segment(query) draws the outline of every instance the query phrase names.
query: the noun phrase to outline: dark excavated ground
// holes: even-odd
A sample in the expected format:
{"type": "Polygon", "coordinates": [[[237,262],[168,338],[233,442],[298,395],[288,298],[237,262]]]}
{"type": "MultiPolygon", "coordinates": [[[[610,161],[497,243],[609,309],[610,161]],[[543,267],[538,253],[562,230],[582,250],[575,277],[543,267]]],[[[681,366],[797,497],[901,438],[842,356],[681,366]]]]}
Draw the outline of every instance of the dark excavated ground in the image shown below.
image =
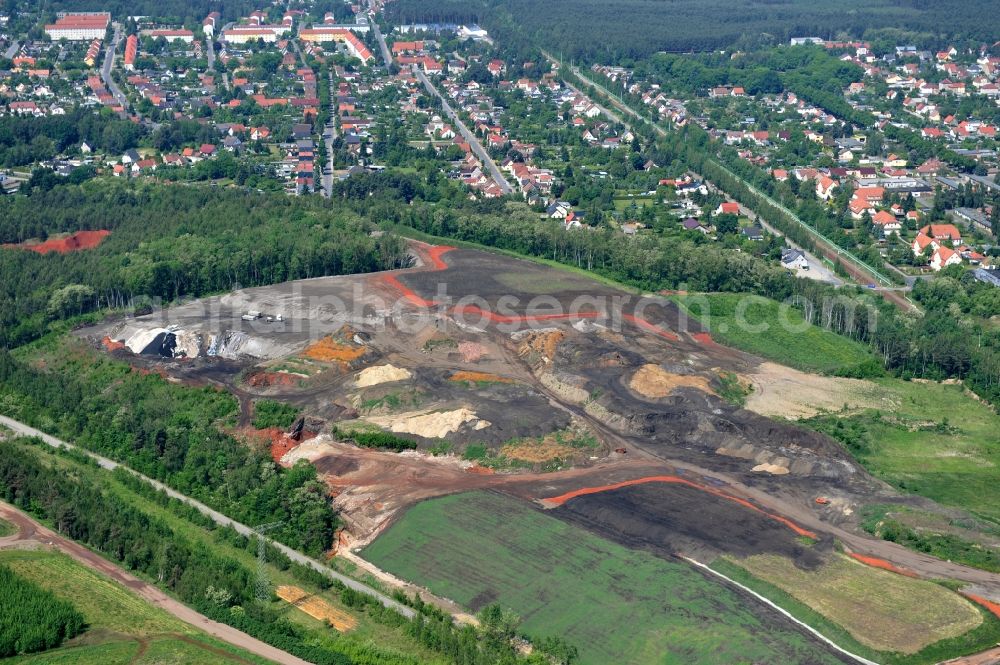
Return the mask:
{"type": "Polygon", "coordinates": [[[691,487],[667,483],[646,483],[577,497],[552,510],[549,514],[630,548],[646,550],[663,558],[681,554],[701,560],[709,560],[723,553],[743,557],[759,554],[777,554],[791,558],[802,568],[813,569],[822,562],[823,552],[828,550],[832,542],[821,542],[807,546],[786,526],[776,520],[731,501],[691,487]]]}

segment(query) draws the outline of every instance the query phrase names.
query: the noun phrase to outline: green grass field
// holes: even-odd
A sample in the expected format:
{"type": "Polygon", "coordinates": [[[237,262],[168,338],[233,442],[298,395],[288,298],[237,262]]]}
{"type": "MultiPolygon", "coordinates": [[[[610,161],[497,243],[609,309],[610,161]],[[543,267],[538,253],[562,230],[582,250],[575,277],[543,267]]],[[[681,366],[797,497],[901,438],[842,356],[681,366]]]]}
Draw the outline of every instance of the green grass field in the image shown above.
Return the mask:
{"type": "Polygon", "coordinates": [[[14,525],[4,520],[0,519],[0,537],[4,537],[12,535],[16,533],[16,529],[14,525]]]}
{"type": "Polygon", "coordinates": [[[269,662],[214,639],[148,603],[126,589],[79,564],[62,553],[38,550],[0,550],[0,561],[25,578],[34,582],[73,604],[85,617],[88,626],[84,633],[61,648],[38,654],[11,659],[6,662],[38,664],[75,663],[87,664],[124,663],[211,663],[240,662],[264,663],[269,662]]]}
{"type": "Polygon", "coordinates": [[[582,664],[629,663],[822,663],[837,662],[796,631],[768,620],[766,611],[751,606],[726,588],[706,578],[688,565],[624,548],[534,509],[524,502],[495,493],[472,492],[430,500],[416,505],[362,553],[365,558],[396,575],[422,585],[475,611],[494,601],[522,616],[522,630],[531,637],[561,636],[580,649],[582,664]]]}
{"type": "MultiPolygon", "coordinates": [[[[891,613],[900,609],[899,604],[908,602],[907,591],[897,586],[908,578],[894,576],[896,602],[891,602],[880,596],[881,586],[874,586],[874,607],[862,607],[855,610],[859,615],[854,617],[844,605],[850,602],[851,596],[860,596],[857,585],[866,584],[859,579],[835,580],[837,576],[829,571],[819,573],[817,582],[807,578],[812,574],[797,570],[791,573],[795,580],[776,577],[773,583],[751,573],[744,567],[745,562],[720,557],[710,567],[766,597],[843,648],[870,660],[887,665],[930,665],[962,655],[978,653],[994,646],[1000,637],[1000,620],[982,607],[973,606],[982,619],[977,627],[960,635],[933,642],[914,654],[876,650],[858,641],[853,633],[828,617],[839,612],[848,618],[844,623],[853,622],[853,629],[864,631],[870,637],[882,640],[880,612],[889,612],[890,620],[895,622],[897,617],[891,613]],[[786,588],[809,598],[811,604],[807,604],[789,592],[786,588]],[[863,625],[865,619],[875,623],[863,625]]],[[[790,561],[771,568],[764,574],[780,575],[779,569],[795,568],[790,561]]],[[[912,618],[920,608],[909,607],[901,610],[912,618]]],[[[939,612],[940,607],[927,608],[931,617],[939,612]]],[[[945,620],[951,618],[943,614],[945,620]]]]}
{"type": "Polygon", "coordinates": [[[806,323],[799,311],[774,301],[757,296],[718,293],[670,297],[693,317],[703,322],[717,342],[802,370],[823,373],[831,373],[849,369],[874,358],[867,347],[837,334],[806,323]]]}
{"type": "MultiPolygon", "coordinates": [[[[875,475],[906,491],[926,496],[946,505],[963,508],[1000,526],[1000,503],[997,499],[997,489],[1000,485],[1000,417],[988,407],[967,394],[962,386],[886,379],[879,379],[874,382],[884,391],[893,405],[893,409],[881,412],[872,409],[832,414],[846,425],[852,425],[862,440],[858,442],[869,451],[858,454],[861,462],[875,475]]],[[[802,422],[823,429],[822,420],[802,422]]]]}

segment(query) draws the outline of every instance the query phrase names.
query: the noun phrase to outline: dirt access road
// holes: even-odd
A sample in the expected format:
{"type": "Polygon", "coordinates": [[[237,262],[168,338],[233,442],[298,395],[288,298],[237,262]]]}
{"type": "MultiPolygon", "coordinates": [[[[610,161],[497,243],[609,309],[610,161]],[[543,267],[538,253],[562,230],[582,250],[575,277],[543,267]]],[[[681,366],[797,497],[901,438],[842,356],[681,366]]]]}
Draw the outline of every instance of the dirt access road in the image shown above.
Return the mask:
{"type": "Polygon", "coordinates": [[[12,506],[0,501],[0,517],[14,524],[20,530],[17,535],[0,540],[0,547],[21,547],[25,545],[38,544],[59,550],[90,569],[124,586],[148,602],[190,625],[195,627],[214,637],[259,656],[284,665],[308,665],[308,662],[269,645],[227,625],[213,621],[167,595],[157,587],[134,576],[77,543],[61,536],[40,524],[12,506]]]}

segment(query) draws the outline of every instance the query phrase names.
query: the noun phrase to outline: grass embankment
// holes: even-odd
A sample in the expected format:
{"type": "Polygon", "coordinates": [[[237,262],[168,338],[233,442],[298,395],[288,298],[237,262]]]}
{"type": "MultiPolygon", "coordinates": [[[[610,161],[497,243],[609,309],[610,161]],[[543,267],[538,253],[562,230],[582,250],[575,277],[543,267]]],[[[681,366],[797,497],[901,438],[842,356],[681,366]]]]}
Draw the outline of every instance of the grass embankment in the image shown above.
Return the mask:
{"type": "Polygon", "coordinates": [[[766,597],[843,648],[870,660],[888,665],[927,665],[961,655],[979,652],[995,645],[1000,637],[1000,619],[978,606],[970,605],[943,586],[865,567],[845,559],[812,572],[798,571],[790,561],[764,555],[743,562],[719,558],[711,567],[766,597]],[[981,621],[955,636],[958,624],[945,628],[958,618],[947,610],[957,608],[972,619],[976,613],[981,621]],[[878,650],[870,644],[909,646],[911,652],[878,650]],[[913,627],[920,627],[929,633],[923,638],[913,627]],[[928,644],[932,636],[941,638],[928,644]]]}
{"type": "Polygon", "coordinates": [[[888,396],[893,406],[888,410],[856,409],[816,417],[802,422],[842,441],[873,474],[903,490],[925,496],[943,504],[965,509],[1000,528],[1000,505],[995,489],[1000,486],[1000,418],[991,408],[972,397],[959,385],[880,379],[873,383],[888,396]]]}
{"type": "Polygon", "coordinates": [[[522,615],[525,634],[537,638],[558,634],[579,648],[582,664],[683,662],[688,663],[833,662],[832,658],[797,631],[772,623],[730,590],[698,573],[688,565],[622,547],[540,512],[525,502],[494,493],[473,492],[424,501],[411,509],[362,553],[365,558],[396,575],[414,581],[475,611],[494,601],[522,615]]]}
{"type": "Polygon", "coordinates": [[[0,550],[0,563],[7,566],[20,576],[42,587],[61,599],[70,602],[84,616],[87,631],[63,647],[38,654],[12,659],[8,662],[36,665],[54,663],[96,664],[125,663],[149,664],[171,662],[202,663],[265,663],[269,662],[213,638],[148,603],[130,591],[85,567],[62,553],[39,550],[0,550]]]}
{"type": "MultiPolygon", "coordinates": [[[[446,662],[441,656],[423,647],[400,629],[381,623],[361,610],[347,606],[336,589],[322,589],[297,576],[287,565],[268,554],[267,575],[273,587],[284,585],[296,586],[338,612],[350,617],[357,623],[350,632],[340,633],[284,601],[275,599],[271,603],[284,617],[310,631],[317,643],[357,658],[359,663],[380,663],[384,662],[441,665],[446,662]]],[[[21,445],[26,455],[42,455],[67,473],[79,477],[92,486],[101,488],[165,524],[177,535],[192,543],[199,543],[208,547],[216,554],[236,562],[249,570],[257,570],[256,541],[239,535],[231,529],[218,527],[192,508],[154,493],[138,492],[134,489],[140,482],[122,471],[112,473],[78,461],[64,454],[55,454],[46,448],[25,443],[21,445]]],[[[116,647],[115,653],[124,653],[123,660],[117,661],[99,650],[92,663],[118,662],[129,663],[134,651],[116,647]]],[[[131,615],[148,622],[148,611],[131,610],[128,605],[117,604],[124,608],[119,614],[127,621],[131,615]]],[[[168,658],[148,662],[194,662],[217,663],[220,659],[168,658]]],[[[86,607],[80,606],[80,610],[90,622],[86,607]]],[[[163,614],[168,621],[179,623],[169,615],[163,614]]],[[[37,661],[42,662],[79,662],[73,658],[69,661],[37,661]]],[[[108,630],[123,633],[112,625],[108,630]]],[[[100,605],[112,605],[101,600],[100,605]]],[[[178,632],[172,626],[169,631],[178,632]]]]}
{"type": "Polygon", "coordinates": [[[763,297],[744,294],[718,293],[671,297],[684,311],[707,327],[715,341],[801,370],[829,374],[855,373],[863,366],[869,372],[876,368],[875,358],[867,347],[848,338],[807,323],[799,311],[791,307],[763,297]]]}
{"type": "Polygon", "coordinates": [[[16,527],[12,524],[0,518],[0,537],[5,537],[10,536],[16,533],[17,531],[16,527]]]}

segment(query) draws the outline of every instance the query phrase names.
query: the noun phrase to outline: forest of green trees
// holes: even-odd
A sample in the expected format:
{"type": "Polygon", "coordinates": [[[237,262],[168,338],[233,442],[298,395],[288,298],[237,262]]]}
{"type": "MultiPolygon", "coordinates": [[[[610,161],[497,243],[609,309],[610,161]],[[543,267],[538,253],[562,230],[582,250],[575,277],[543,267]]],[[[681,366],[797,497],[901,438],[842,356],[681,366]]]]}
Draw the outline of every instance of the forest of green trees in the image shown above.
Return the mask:
{"type": "Polygon", "coordinates": [[[408,260],[401,240],[392,235],[370,238],[366,224],[350,211],[332,210],[316,198],[275,196],[242,190],[93,180],[80,186],[66,185],[22,196],[0,198],[0,243],[15,243],[62,232],[103,229],[112,233],[97,249],[64,255],[0,248],[0,346],[16,346],[42,335],[51,321],[106,307],[124,307],[151,298],[172,299],[295,279],[372,271],[400,267],[408,260]],[[59,295],[75,286],[72,299],[59,295]]]}
{"type": "Polygon", "coordinates": [[[823,3],[800,0],[771,1],[691,0],[551,0],[541,3],[531,0],[399,0],[386,6],[391,22],[481,22],[501,43],[526,39],[572,60],[626,65],[657,52],[707,51],[736,45],[742,48],[786,43],[791,36],[815,36],[830,39],[846,35],[860,38],[887,28],[912,32],[914,40],[929,44],[955,41],[993,44],[1000,24],[1000,16],[991,0],[833,0],[823,3]]]}
{"type": "Polygon", "coordinates": [[[84,618],[72,605],[32,582],[19,576],[7,566],[0,565],[0,615],[0,658],[41,651],[59,646],[63,641],[79,634],[84,628],[84,618]]]}

